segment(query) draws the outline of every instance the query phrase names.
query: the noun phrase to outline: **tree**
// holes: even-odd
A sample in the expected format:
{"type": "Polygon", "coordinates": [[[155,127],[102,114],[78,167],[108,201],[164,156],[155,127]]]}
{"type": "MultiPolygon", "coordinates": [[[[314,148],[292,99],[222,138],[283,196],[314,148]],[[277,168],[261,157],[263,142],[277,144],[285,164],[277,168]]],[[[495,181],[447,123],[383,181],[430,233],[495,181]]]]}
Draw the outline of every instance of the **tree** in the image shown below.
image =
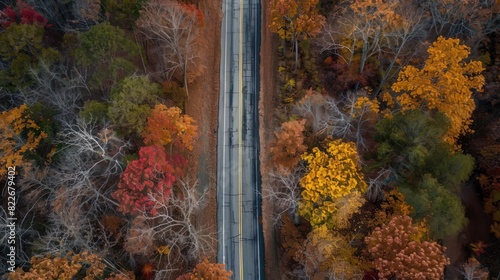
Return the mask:
{"type": "MultiPolygon", "coordinates": [[[[24,272],[22,268],[17,268],[14,273],[9,273],[7,279],[11,280],[36,279],[55,279],[66,280],[75,279],[75,277],[84,277],[81,279],[103,279],[106,270],[111,269],[106,264],[105,260],[96,254],[92,254],[86,251],[76,254],[70,251],[69,253],[63,254],[59,253],[54,255],[49,255],[42,257],[33,257],[31,260],[31,266],[29,270],[24,272]]],[[[112,268],[112,274],[116,276],[123,273],[112,268]]],[[[114,280],[118,278],[110,278],[114,280]]]]}
{"type": "Polygon", "coordinates": [[[143,0],[128,0],[124,1],[110,0],[103,0],[102,3],[104,10],[108,17],[111,24],[124,28],[128,29],[132,27],[135,21],[139,18],[143,0]]]}
{"type": "Polygon", "coordinates": [[[449,264],[449,259],[443,254],[444,248],[435,242],[421,241],[417,239],[419,230],[417,226],[414,226],[410,217],[406,216],[394,216],[388,223],[374,229],[372,233],[365,238],[368,252],[374,260],[374,264],[379,273],[378,274],[381,279],[391,279],[394,275],[398,279],[442,279],[444,276],[444,267],[449,264]]]}
{"type": "Polygon", "coordinates": [[[351,246],[345,237],[328,229],[324,224],[313,229],[308,235],[306,240],[302,246],[301,250],[296,252],[296,260],[304,266],[304,273],[308,279],[358,279],[362,278],[361,261],[355,256],[354,256],[356,249],[351,246]]]}
{"type": "Polygon", "coordinates": [[[39,1],[27,0],[31,5],[50,22],[50,27],[56,30],[59,30],[65,33],[78,32],[84,32],[103,19],[100,14],[101,8],[101,0],[51,0],[39,1]]]}
{"type": "Polygon", "coordinates": [[[281,169],[276,169],[270,172],[269,173],[269,185],[265,185],[262,187],[263,191],[263,197],[269,201],[273,201],[273,218],[275,226],[282,221],[282,215],[287,214],[293,217],[294,222],[299,223],[299,217],[297,211],[299,207],[300,195],[300,187],[299,182],[304,173],[305,169],[303,165],[301,164],[288,171],[281,169]]]}
{"type": "Polygon", "coordinates": [[[211,263],[205,258],[202,262],[197,265],[196,266],[191,273],[184,274],[176,279],[179,280],[194,280],[198,279],[211,280],[227,280],[231,279],[232,273],[233,272],[225,270],[225,264],[217,264],[211,263]]]}
{"type": "Polygon", "coordinates": [[[14,23],[31,25],[35,24],[44,27],[50,27],[47,19],[40,14],[30,5],[21,0],[17,0],[17,7],[7,6],[0,14],[0,22],[2,22],[2,27],[6,28],[14,23]]]}
{"type": "Polygon", "coordinates": [[[299,161],[301,155],[308,149],[304,143],[304,134],[306,120],[292,120],[281,124],[281,128],[278,132],[274,132],[275,138],[271,144],[270,151],[272,155],[271,161],[285,169],[294,167],[299,161]]]}
{"type": "Polygon", "coordinates": [[[384,1],[380,0],[368,1],[355,0],[357,1],[343,1],[337,10],[333,11],[326,25],[316,41],[322,52],[328,52],[339,57],[335,62],[336,68],[345,68],[349,69],[342,77],[349,81],[355,81],[355,90],[359,89],[359,85],[368,84],[368,80],[379,67],[384,72],[377,94],[391,73],[397,61],[404,62],[403,56],[409,57],[409,54],[414,53],[414,47],[410,43],[419,41],[423,36],[425,23],[423,19],[423,12],[417,6],[399,1],[384,1]],[[353,68],[357,69],[355,73],[348,71],[353,68]],[[371,63],[371,59],[377,62],[371,63]],[[407,11],[415,11],[411,13],[407,11]]]}
{"type": "Polygon", "coordinates": [[[406,216],[410,215],[413,211],[412,207],[406,203],[405,197],[397,188],[384,192],[384,198],[380,204],[380,208],[376,211],[372,221],[372,226],[381,226],[389,222],[394,215],[401,216],[406,216]]]}
{"type": "Polygon", "coordinates": [[[115,125],[121,129],[124,134],[132,134],[141,135],[147,119],[152,107],[156,104],[161,93],[161,88],[158,84],[151,82],[147,76],[132,76],[124,79],[117,84],[111,92],[111,97],[110,104],[108,108],[108,115],[115,125]]]}
{"type": "Polygon", "coordinates": [[[164,73],[164,78],[169,80],[174,77],[182,80],[187,96],[189,96],[188,85],[193,79],[202,73],[203,67],[199,62],[200,34],[204,24],[204,17],[201,11],[193,5],[187,4],[181,4],[177,2],[169,0],[155,0],[148,1],[140,12],[141,16],[137,21],[137,25],[146,38],[151,41],[158,51],[163,64],[161,68],[164,73]]]}
{"type": "Polygon", "coordinates": [[[489,279],[489,276],[488,269],[482,266],[480,262],[474,257],[472,257],[462,264],[462,267],[460,272],[464,277],[464,279],[469,280],[485,280],[489,279]]]}
{"type": "Polygon", "coordinates": [[[382,119],[375,126],[376,132],[375,139],[379,144],[377,150],[377,166],[391,167],[395,175],[406,179],[406,183],[411,184],[418,182],[426,174],[432,174],[441,183],[451,190],[458,192],[458,185],[470,177],[474,163],[472,156],[453,151],[452,146],[444,142],[443,138],[449,127],[449,120],[442,114],[436,114],[432,116],[428,113],[417,110],[412,110],[382,119]]]}
{"type": "Polygon", "coordinates": [[[187,179],[179,179],[173,187],[168,199],[161,194],[149,197],[154,211],[141,211],[130,230],[126,239],[126,247],[132,253],[146,256],[156,250],[165,261],[157,269],[156,277],[167,280],[178,267],[200,262],[203,256],[214,254],[212,229],[202,226],[197,226],[195,218],[204,210],[208,193],[206,187],[204,192],[200,194],[198,184],[187,179]]]}
{"type": "Polygon", "coordinates": [[[424,0],[420,4],[430,16],[430,31],[437,36],[442,36],[446,38],[457,38],[462,40],[465,44],[471,48],[473,56],[481,45],[485,43],[489,34],[496,32],[499,16],[495,12],[495,1],[491,0],[483,1],[477,1],[437,0],[424,0]]]}
{"type": "Polygon", "coordinates": [[[436,110],[446,115],[450,121],[450,127],[444,136],[445,141],[453,145],[457,145],[458,137],[471,131],[470,126],[472,122],[471,117],[476,105],[471,97],[473,90],[481,91],[485,81],[481,73],[484,69],[479,61],[464,62],[470,53],[470,48],[460,44],[459,39],[446,39],[440,36],[428,49],[429,56],[421,70],[412,66],[407,66],[399,73],[397,82],[392,85],[392,90],[400,95],[395,97],[403,111],[420,108],[431,111],[436,110]]]}
{"type": "Polygon", "coordinates": [[[97,121],[104,122],[109,119],[107,115],[108,109],[108,105],[102,102],[101,102],[94,100],[89,100],[84,103],[83,107],[79,113],[79,117],[83,120],[88,121],[97,121]]]}
{"type": "Polygon", "coordinates": [[[298,45],[299,41],[304,39],[313,38],[320,32],[325,20],[325,19],[319,12],[317,7],[319,0],[273,0],[271,3],[271,23],[269,27],[271,31],[277,33],[281,39],[294,41],[295,49],[295,63],[298,68],[298,45]]]}
{"type": "Polygon", "coordinates": [[[182,169],[186,166],[187,161],[179,155],[169,157],[162,146],[155,145],[151,146],[144,146],[139,151],[139,159],[130,162],[122,175],[116,191],[111,196],[119,202],[119,211],[126,214],[131,214],[135,215],[141,213],[141,211],[154,211],[154,204],[153,197],[159,197],[168,200],[172,191],[172,186],[178,176],[182,175],[182,169]]]}
{"type": "Polygon", "coordinates": [[[124,30],[106,23],[102,23],[91,27],[88,31],[84,32],[79,35],[79,43],[75,51],[75,57],[77,64],[87,70],[90,74],[90,85],[92,89],[99,89],[106,92],[111,88],[119,81],[126,77],[134,74],[138,70],[132,62],[140,52],[140,47],[126,36],[124,30]]]}
{"type": "Polygon", "coordinates": [[[78,71],[74,71],[73,66],[59,64],[52,64],[41,61],[36,69],[30,69],[30,73],[33,81],[33,83],[30,87],[19,90],[16,94],[17,98],[28,104],[40,103],[54,110],[54,119],[62,123],[76,123],[76,117],[75,112],[80,110],[83,94],[89,91],[84,78],[78,71]]]}
{"type": "Polygon", "coordinates": [[[412,217],[417,220],[426,219],[430,226],[431,234],[437,238],[441,238],[458,233],[465,223],[464,211],[459,198],[460,184],[469,178],[474,166],[474,161],[472,157],[458,152],[454,152],[451,146],[443,141],[443,135],[447,132],[449,122],[443,114],[436,114],[432,117],[424,112],[415,110],[397,114],[390,118],[384,118],[376,126],[377,133],[375,138],[378,143],[376,165],[389,170],[389,175],[386,179],[387,184],[391,182],[396,182],[400,191],[404,194],[406,202],[413,207],[412,217]]]}
{"type": "Polygon", "coordinates": [[[168,107],[162,104],[157,104],[151,111],[147,119],[147,123],[142,134],[144,141],[147,145],[155,145],[166,146],[170,144],[170,152],[172,152],[172,147],[182,150],[193,150],[193,144],[197,137],[197,127],[193,118],[188,115],[182,114],[181,108],[175,107],[168,107]]]}
{"type": "MultiPolygon", "coordinates": [[[[28,153],[35,150],[43,139],[47,137],[47,133],[41,130],[39,126],[30,118],[28,108],[25,103],[19,107],[14,108],[8,111],[5,111],[0,114],[0,133],[2,137],[0,140],[0,165],[6,167],[10,166],[15,167],[21,167],[25,168],[25,171],[29,170],[31,165],[25,157],[28,153]]],[[[7,172],[7,168],[3,168],[0,172],[0,176],[4,176],[7,172]]]]}
{"type": "Polygon", "coordinates": [[[309,90],[306,95],[299,101],[295,105],[292,112],[306,120],[305,127],[317,136],[330,136],[337,138],[349,139],[353,130],[353,118],[339,106],[340,102],[329,96],[318,93],[309,90]]]}
{"type": "Polygon", "coordinates": [[[31,203],[35,209],[42,209],[41,214],[48,226],[41,237],[36,241],[37,251],[47,254],[72,250],[96,250],[105,253],[116,244],[119,238],[108,231],[105,224],[100,222],[105,216],[116,212],[116,203],[111,197],[111,193],[123,170],[122,163],[125,152],[129,149],[130,145],[117,137],[109,125],[96,125],[95,122],[79,120],[75,123],[63,123],[61,130],[54,142],[61,148],[56,151],[53,162],[48,169],[42,170],[46,177],[33,176],[28,180],[23,181],[23,188],[30,188],[24,192],[23,198],[26,203],[31,203]],[[47,209],[52,210],[46,214],[47,209]]]}
{"type": "Polygon", "coordinates": [[[302,199],[299,205],[299,213],[310,221],[311,225],[316,226],[324,224],[331,228],[338,226],[345,226],[345,223],[337,223],[341,220],[336,220],[335,214],[344,211],[342,221],[348,220],[344,216],[349,216],[356,211],[363,204],[361,194],[365,192],[367,187],[360,169],[358,156],[354,142],[344,142],[341,140],[333,140],[327,144],[326,152],[322,151],[318,148],[313,148],[312,153],[307,153],[303,155],[303,159],[308,163],[308,171],[301,180],[300,183],[303,188],[301,195],[302,199]]]}
{"type": "Polygon", "coordinates": [[[30,71],[37,68],[40,62],[50,65],[58,61],[60,57],[59,52],[52,48],[45,47],[43,42],[44,28],[36,23],[32,25],[12,23],[6,27],[5,31],[0,33],[0,62],[9,65],[0,71],[0,84],[9,88],[18,89],[22,89],[33,85],[34,81],[30,71]]]}

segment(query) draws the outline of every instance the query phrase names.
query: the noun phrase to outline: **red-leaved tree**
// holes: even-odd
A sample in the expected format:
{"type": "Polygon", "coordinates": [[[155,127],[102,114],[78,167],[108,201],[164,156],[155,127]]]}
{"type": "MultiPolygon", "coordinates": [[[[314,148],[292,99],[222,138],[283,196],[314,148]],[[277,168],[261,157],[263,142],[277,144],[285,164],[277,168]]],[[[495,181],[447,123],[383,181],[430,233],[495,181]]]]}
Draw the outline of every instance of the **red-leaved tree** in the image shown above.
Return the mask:
{"type": "Polygon", "coordinates": [[[139,152],[139,159],[130,162],[122,175],[116,191],[111,196],[119,202],[119,209],[122,213],[135,215],[143,211],[153,210],[154,204],[151,199],[152,196],[166,199],[170,196],[171,188],[177,177],[182,176],[182,172],[188,161],[179,155],[170,156],[166,154],[164,147],[156,145],[142,147],[139,152]]]}
{"type": "Polygon", "coordinates": [[[0,21],[3,28],[6,28],[12,24],[16,23],[23,24],[28,24],[30,25],[37,24],[43,27],[50,27],[47,19],[40,14],[30,5],[21,0],[17,0],[17,7],[8,6],[0,12],[0,21]]]}

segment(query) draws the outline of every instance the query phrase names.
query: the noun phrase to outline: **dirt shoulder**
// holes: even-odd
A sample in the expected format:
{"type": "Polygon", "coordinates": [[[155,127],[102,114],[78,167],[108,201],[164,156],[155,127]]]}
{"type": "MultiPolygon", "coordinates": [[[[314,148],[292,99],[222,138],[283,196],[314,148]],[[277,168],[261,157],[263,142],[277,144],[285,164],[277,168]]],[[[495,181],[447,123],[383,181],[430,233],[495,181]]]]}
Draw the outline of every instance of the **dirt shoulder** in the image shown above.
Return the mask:
{"type": "MultiPolygon", "coordinates": [[[[260,148],[260,156],[259,154],[262,183],[263,188],[269,184],[268,171],[271,167],[268,162],[269,154],[269,144],[273,137],[273,132],[275,128],[274,108],[275,98],[274,98],[277,87],[275,78],[277,64],[274,58],[274,53],[277,48],[277,43],[273,35],[266,26],[268,26],[270,11],[270,1],[263,1],[262,6],[261,31],[260,74],[259,126],[260,148]]],[[[267,279],[281,279],[279,266],[278,255],[275,239],[275,234],[272,217],[273,208],[272,201],[268,201],[263,198],[262,203],[262,225],[264,238],[265,262],[265,273],[267,279]]]]}
{"type": "Polygon", "coordinates": [[[220,52],[220,33],[222,14],[222,0],[214,0],[212,1],[200,1],[198,6],[205,16],[205,25],[202,33],[204,49],[200,52],[201,62],[206,68],[203,74],[190,85],[190,94],[186,109],[187,114],[191,116],[195,119],[198,126],[198,142],[193,151],[193,159],[199,164],[192,166],[191,174],[197,174],[201,192],[208,188],[208,203],[203,212],[198,215],[197,220],[197,226],[208,230],[213,237],[212,251],[208,258],[212,261],[216,261],[217,257],[217,214],[216,191],[217,158],[216,154],[217,144],[218,110],[220,74],[219,76],[220,52]]]}

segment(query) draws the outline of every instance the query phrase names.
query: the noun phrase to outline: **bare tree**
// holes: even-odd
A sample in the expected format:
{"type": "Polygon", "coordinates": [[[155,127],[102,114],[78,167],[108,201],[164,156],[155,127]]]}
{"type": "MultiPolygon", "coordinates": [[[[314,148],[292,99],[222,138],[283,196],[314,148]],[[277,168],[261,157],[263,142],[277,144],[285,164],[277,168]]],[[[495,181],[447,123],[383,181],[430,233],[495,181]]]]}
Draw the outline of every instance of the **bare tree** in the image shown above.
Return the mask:
{"type": "Polygon", "coordinates": [[[493,10],[497,2],[493,0],[469,0],[465,1],[459,0],[425,0],[420,3],[425,10],[430,14],[431,30],[434,30],[436,36],[441,35],[448,38],[451,37],[463,39],[465,44],[471,47],[471,53],[475,54],[481,44],[486,39],[487,35],[498,31],[499,26],[500,15],[493,10]]]}
{"type": "Polygon", "coordinates": [[[361,1],[355,1],[349,5],[345,5],[333,12],[323,30],[315,41],[320,48],[322,52],[333,52],[350,65],[359,63],[358,75],[362,74],[369,59],[376,57],[380,60],[387,57],[391,59],[388,63],[383,61],[384,75],[378,92],[387,79],[389,74],[391,74],[396,61],[400,61],[402,56],[407,52],[414,51],[415,48],[409,48],[408,43],[423,36],[426,23],[423,19],[423,11],[407,3],[400,3],[396,0],[371,2],[361,1]]]}
{"type": "Polygon", "coordinates": [[[323,135],[325,136],[330,135],[339,138],[345,139],[350,137],[353,128],[352,124],[353,118],[340,107],[338,101],[331,97],[316,93],[309,92],[305,97],[295,104],[292,112],[307,120],[306,125],[310,126],[312,131],[316,135],[323,135]]]}
{"type": "Polygon", "coordinates": [[[141,12],[141,16],[138,20],[137,23],[142,33],[155,47],[158,50],[163,61],[163,71],[166,79],[171,79],[176,76],[180,76],[183,81],[187,96],[188,93],[189,76],[194,73],[199,73],[203,66],[199,64],[200,32],[203,24],[202,19],[202,15],[200,11],[192,7],[169,0],[153,0],[146,3],[141,12]]]}
{"type": "Polygon", "coordinates": [[[395,174],[393,170],[385,168],[379,171],[378,171],[375,178],[368,178],[368,182],[367,196],[369,200],[374,201],[375,201],[380,198],[383,194],[383,189],[393,177],[395,174]]]}
{"type": "Polygon", "coordinates": [[[24,211],[20,211],[20,204],[15,204],[17,205],[15,221],[11,220],[6,211],[7,207],[0,207],[0,251],[2,254],[0,257],[0,275],[8,271],[9,264],[6,262],[11,260],[9,255],[11,246],[15,246],[15,265],[19,267],[29,264],[31,256],[29,254],[29,248],[32,244],[32,240],[33,240],[39,237],[39,232],[32,227],[34,217],[31,213],[33,209],[29,207],[24,211]],[[13,221],[16,227],[8,227],[13,221]],[[10,238],[14,238],[15,243],[10,243],[12,242],[10,238]]]}
{"type": "Polygon", "coordinates": [[[315,136],[331,136],[334,138],[340,138],[346,141],[355,141],[359,151],[366,150],[367,146],[365,134],[369,122],[373,120],[369,113],[372,110],[370,106],[357,106],[358,98],[367,96],[366,90],[359,90],[355,92],[348,92],[342,95],[338,100],[332,97],[313,92],[309,92],[306,96],[296,103],[291,112],[307,120],[306,125],[315,136]]]}
{"type": "Polygon", "coordinates": [[[365,137],[367,127],[370,121],[369,114],[372,109],[369,105],[359,107],[357,105],[359,97],[366,97],[367,91],[362,90],[355,92],[348,92],[343,95],[341,105],[344,108],[349,112],[345,113],[352,118],[351,122],[350,131],[349,138],[343,138],[347,140],[355,141],[358,152],[362,151],[367,150],[367,146],[366,139],[370,137],[365,137]]]}
{"type": "Polygon", "coordinates": [[[464,279],[469,280],[484,280],[489,279],[489,274],[488,269],[481,265],[477,259],[473,257],[472,257],[462,264],[462,268],[458,271],[463,275],[464,279]]]}
{"type": "MultiPolygon", "coordinates": [[[[203,256],[209,255],[213,253],[215,248],[212,247],[215,238],[211,233],[212,229],[208,228],[200,228],[196,226],[195,219],[204,209],[208,194],[207,188],[203,193],[199,194],[197,183],[186,179],[184,180],[177,180],[177,184],[173,187],[172,194],[167,198],[162,195],[150,194],[150,199],[154,204],[152,211],[144,211],[137,219],[141,222],[137,224],[137,227],[130,228],[127,243],[135,243],[144,244],[148,247],[133,253],[140,253],[147,254],[159,246],[168,246],[169,250],[163,257],[168,258],[163,262],[165,266],[159,269],[156,275],[162,279],[177,269],[180,264],[194,264],[199,262],[203,256]]],[[[131,246],[141,249],[136,246],[129,244],[131,246]]]]}
{"type": "Polygon", "coordinates": [[[424,11],[411,6],[407,3],[397,7],[397,12],[401,17],[405,19],[399,27],[391,30],[392,31],[385,35],[387,42],[386,47],[381,49],[378,59],[381,63],[382,75],[378,88],[374,92],[375,96],[379,94],[387,83],[395,80],[400,69],[405,66],[416,56],[421,54],[422,50],[427,49],[424,47],[418,47],[426,39],[428,25],[424,11]]]}
{"type": "Polygon", "coordinates": [[[263,198],[273,203],[273,219],[275,225],[279,224],[282,218],[282,215],[288,214],[293,218],[294,223],[298,223],[299,216],[297,212],[299,205],[301,191],[299,183],[300,179],[305,174],[306,168],[300,163],[289,172],[283,172],[283,169],[278,170],[274,170],[268,173],[270,185],[263,186],[263,198]]]}
{"type": "Polygon", "coordinates": [[[31,75],[35,82],[32,87],[24,89],[17,93],[22,102],[31,105],[37,103],[41,103],[55,109],[57,113],[56,117],[57,121],[70,123],[75,121],[76,114],[80,108],[80,104],[83,93],[90,92],[85,82],[85,77],[74,68],[68,68],[63,65],[49,65],[41,61],[37,68],[31,69],[31,75]]]}
{"type": "Polygon", "coordinates": [[[109,249],[116,242],[111,235],[98,221],[105,215],[115,212],[116,202],[111,199],[112,186],[116,183],[119,175],[123,172],[122,157],[130,145],[117,138],[109,127],[99,128],[89,121],[78,120],[76,124],[63,123],[63,128],[55,142],[62,144],[63,148],[56,153],[57,159],[42,181],[32,184],[46,189],[49,204],[52,209],[48,216],[50,226],[45,234],[41,239],[38,246],[41,252],[48,253],[78,249],[84,249],[90,251],[109,249]]]}

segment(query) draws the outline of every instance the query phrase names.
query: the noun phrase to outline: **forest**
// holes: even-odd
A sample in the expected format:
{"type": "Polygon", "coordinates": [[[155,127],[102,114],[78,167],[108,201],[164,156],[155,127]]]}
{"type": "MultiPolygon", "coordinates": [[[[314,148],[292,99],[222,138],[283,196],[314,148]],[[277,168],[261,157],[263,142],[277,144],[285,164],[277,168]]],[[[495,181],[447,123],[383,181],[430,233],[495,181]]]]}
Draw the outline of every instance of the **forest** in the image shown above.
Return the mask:
{"type": "Polygon", "coordinates": [[[499,83],[500,7],[498,1],[425,0],[421,1],[373,0],[271,0],[268,7],[269,19],[268,27],[276,41],[274,49],[277,92],[274,98],[275,131],[270,143],[268,173],[263,185],[263,197],[271,200],[281,279],[498,279],[500,275],[500,208],[499,83]]]}
{"type": "Polygon", "coordinates": [[[2,188],[2,207],[0,213],[0,274],[6,279],[196,279],[215,275],[219,279],[227,279],[231,274],[223,265],[215,263],[214,230],[200,226],[196,219],[207,203],[209,196],[207,188],[202,188],[192,168],[197,163],[193,153],[200,134],[197,121],[185,112],[192,82],[203,74],[205,69],[200,57],[205,18],[197,3],[168,0],[63,0],[41,1],[1,1],[0,10],[0,172],[2,188]]]}
{"type": "MultiPolygon", "coordinates": [[[[261,53],[261,61],[271,61],[273,91],[260,93],[273,99],[262,109],[272,111],[270,137],[263,136],[262,197],[264,207],[271,205],[271,227],[274,237],[266,239],[266,269],[269,279],[500,279],[500,142],[499,97],[500,74],[499,1],[490,0],[270,0],[261,2],[266,24],[261,29],[272,32],[272,54],[261,53]],[[276,266],[267,258],[277,252],[276,266]]],[[[202,223],[216,195],[197,175],[208,133],[216,129],[216,125],[206,125],[205,115],[192,108],[218,98],[219,92],[196,84],[218,74],[219,65],[210,61],[206,46],[217,46],[217,36],[206,42],[210,29],[220,28],[220,0],[0,0],[0,177],[2,205],[0,209],[0,276],[4,279],[231,279],[232,273],[216,262],[217,229],[202,223]]]]}

